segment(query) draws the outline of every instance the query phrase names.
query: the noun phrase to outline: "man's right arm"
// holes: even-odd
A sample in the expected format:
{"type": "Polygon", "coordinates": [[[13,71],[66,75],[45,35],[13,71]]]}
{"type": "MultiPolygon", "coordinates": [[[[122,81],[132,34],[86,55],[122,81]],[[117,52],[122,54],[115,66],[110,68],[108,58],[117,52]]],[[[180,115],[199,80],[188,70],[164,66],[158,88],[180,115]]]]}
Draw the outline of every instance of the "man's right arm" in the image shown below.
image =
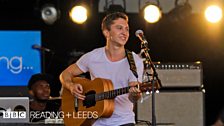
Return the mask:
{"type": "Polygon", "coordinates": [[[81,85],[80,84],[76,84],[72,82],[72,78],[79,75],[83,73],[83,71],[75,64],[73,64],[71,65],[64,70],[60,75],[60,78],[59,76],[62,86],[64,87],[71,91],[72,95],[73,95],[79,98],[80,99],[84,99],[84,96],[82,94],[83,90],[81,85]]]}

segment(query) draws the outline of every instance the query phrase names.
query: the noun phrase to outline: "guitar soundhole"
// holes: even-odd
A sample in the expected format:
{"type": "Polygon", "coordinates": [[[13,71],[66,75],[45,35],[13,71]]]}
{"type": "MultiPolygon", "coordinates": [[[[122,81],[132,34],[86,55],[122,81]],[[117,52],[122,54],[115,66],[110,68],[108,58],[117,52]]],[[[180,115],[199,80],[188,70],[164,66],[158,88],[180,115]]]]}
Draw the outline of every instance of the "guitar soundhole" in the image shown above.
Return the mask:
{"type": "Polygon", "coordinates": [[[94,90],[90,90],[92,91],[89,91],[86,93],[85,94],[86,97],[84,101],[83,102],[83,107],[84,105],[87,109],[88,108],[92,106],[95,106],[96,102],[95,100],[95,96],[96,92],[94,90]]]}

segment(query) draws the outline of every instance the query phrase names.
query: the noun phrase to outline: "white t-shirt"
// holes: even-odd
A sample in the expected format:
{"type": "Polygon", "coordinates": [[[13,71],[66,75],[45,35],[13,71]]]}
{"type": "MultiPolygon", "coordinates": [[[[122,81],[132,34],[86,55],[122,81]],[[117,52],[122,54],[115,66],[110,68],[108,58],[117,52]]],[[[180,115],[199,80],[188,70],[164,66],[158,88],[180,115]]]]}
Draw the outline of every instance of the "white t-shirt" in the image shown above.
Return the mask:
{"type": "MultiPolygon", "coordinates": [[[[114,89],[116,89],[124,87],[128,87],[128,82],[135,81],[137,81],[137,79],[134,75],[130,69],[130,67],[127,58],[121,59],[120,61],[112,62],[107,58],[105,51],[105,47],[101,47],[101,48],[94,49],[93,51],[87,53],[80,58],[76,63],[80,69],[84,72],[90,72],[91,79],[100,78],[110,79],[114,85],[114,89]]],[[[135,121],[133,109],[133,104],[128,98],[128,94],[122,94],[124,95],[120,95],[115,98],[115,104],[114,111],[111,117],[109,118],[100,118],[92,125],[97,126],[117,126],[128,123],[135,123],[135,121]]],[[[143,72],[143,61],[138,55],[133,52],[132,52],[135,62],[137,69],[138,75],[138,79],[141,83],[142,74],[143,72]]]]}

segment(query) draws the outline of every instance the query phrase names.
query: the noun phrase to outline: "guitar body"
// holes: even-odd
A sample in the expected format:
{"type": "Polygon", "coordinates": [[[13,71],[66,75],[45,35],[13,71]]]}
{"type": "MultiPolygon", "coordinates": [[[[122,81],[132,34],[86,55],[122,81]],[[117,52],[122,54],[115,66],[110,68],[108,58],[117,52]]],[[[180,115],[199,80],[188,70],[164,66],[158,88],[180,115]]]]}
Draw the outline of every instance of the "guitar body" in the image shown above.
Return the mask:
{"type": "MultiPolygon", "coordinates": [[[[90,126],[95,122],[97,118],[102,117],[109,117],[112,115],[114,108],[114,99],[106,99],[99,101],[95,102],[94,98],[89,98],[92,100],[86,101],[78,100],[78,110],[76,113],[75,108],[75,99],[74,97],[68,89],[64,88],[63,87],[62,98],[62,110],[64,113],[64,124],[67,126],[90,126]],[[66,114],[71,114],[71,116],[67,116],[66,114]]],[[[77,77],[76,77],[71,80],[75,83],[78,83],[82,85],[83,89],[83,94],[85,95],[92,94],[96,93],[95,94],[108,91],[113,90],[113,85],[111,81],[107,79],[97,78],[91,81],[91,80],[85,78],[77,77]]]]}

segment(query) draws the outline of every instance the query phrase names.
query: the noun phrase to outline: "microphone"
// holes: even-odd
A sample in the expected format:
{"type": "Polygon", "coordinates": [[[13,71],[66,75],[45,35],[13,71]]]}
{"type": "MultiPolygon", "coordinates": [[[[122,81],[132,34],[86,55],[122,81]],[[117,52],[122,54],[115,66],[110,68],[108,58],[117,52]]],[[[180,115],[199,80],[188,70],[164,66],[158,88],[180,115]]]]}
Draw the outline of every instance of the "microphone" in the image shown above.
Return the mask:
{"type": "Polygon", "coordinates": [[[49,49],[35,44],[31,46],[33,47],[31,48],[36,49],[42,51],[50,52],[53,51],[49,49]]]}
{"type": "Polygon", "coordinates": [[[148,46],[148,42],[147,41],[142,30],[137,30],[135,33],[136,37],[138,37],[141,41],[143,46],[146,47],[148,46]]]}

